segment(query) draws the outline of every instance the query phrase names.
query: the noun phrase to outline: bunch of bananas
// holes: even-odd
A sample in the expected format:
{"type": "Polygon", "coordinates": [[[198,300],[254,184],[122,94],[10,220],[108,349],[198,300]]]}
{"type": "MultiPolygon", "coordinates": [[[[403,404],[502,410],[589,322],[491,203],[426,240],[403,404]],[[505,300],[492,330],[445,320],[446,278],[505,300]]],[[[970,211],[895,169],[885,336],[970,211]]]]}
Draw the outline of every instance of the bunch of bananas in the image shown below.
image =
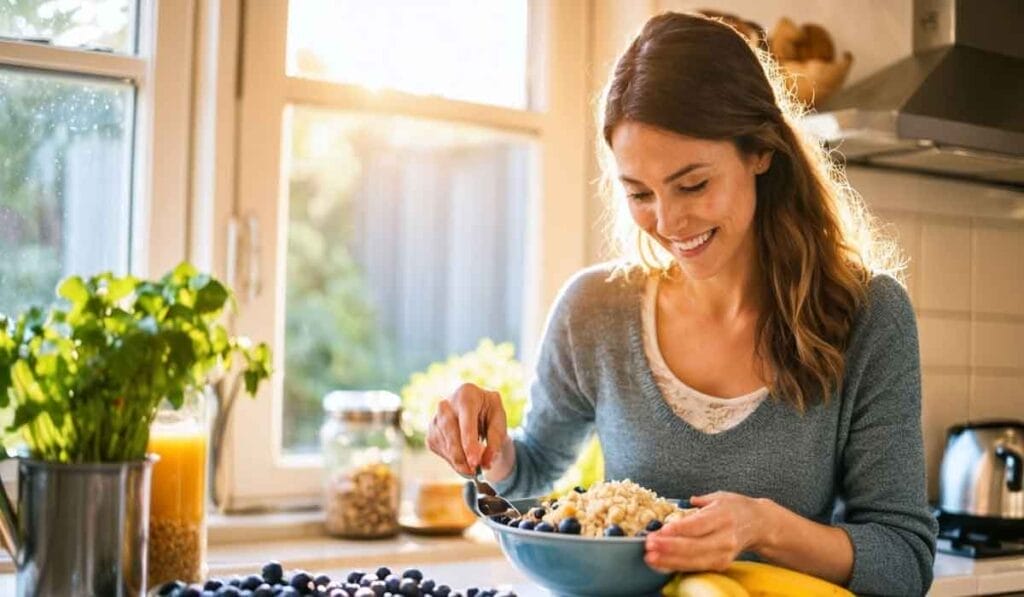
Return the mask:
{"type": "Polygon", "coordinates": [[[841,587],[815,577],[772,565],[756,562],[736,561],[726,570],[720,573],[710,572],[677,575],[662,591],[663,597],[844,597],[853,597],[852,593],[841,587]]]}

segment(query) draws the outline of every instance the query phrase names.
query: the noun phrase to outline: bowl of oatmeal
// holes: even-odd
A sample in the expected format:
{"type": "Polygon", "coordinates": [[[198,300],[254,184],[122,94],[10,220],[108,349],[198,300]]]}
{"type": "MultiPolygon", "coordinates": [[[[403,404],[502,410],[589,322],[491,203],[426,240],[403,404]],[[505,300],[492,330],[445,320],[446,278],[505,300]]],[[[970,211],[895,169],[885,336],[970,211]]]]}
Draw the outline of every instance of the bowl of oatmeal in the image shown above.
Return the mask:
{"type": "Polygon", "coordinates": [[[692,510],[681,508],[678,501],[660,497],[654,492],[628,480],[600,483],[587,490],[579,488],[555,500],[513,500],[522,517],[493,516],[484,518],[484,524],[493,531],[505,555],[514,566],[537,584],[560,596],[584,596],[643,595],[657,592],[671,576],[649,568],[643,559],[645,536],[675,519],[689,514],[692,510]]]}

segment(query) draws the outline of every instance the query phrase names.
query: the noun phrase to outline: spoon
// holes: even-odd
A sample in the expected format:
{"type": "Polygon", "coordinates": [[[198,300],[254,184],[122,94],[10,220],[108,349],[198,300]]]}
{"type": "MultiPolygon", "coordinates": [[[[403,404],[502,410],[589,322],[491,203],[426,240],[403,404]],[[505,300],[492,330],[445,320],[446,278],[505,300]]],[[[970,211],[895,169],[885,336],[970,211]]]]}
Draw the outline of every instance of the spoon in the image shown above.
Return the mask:
{"type": "Polygon", "coordinates": [[[464,490],[464,498],[471,509],[480,516],[489,517],[500,515],[506,515],[512,517],[521,517],[521,514],[515,506],[506,499],[498,495],[496,491],[482,476],[481,467],[478,466],[474,475],[458,474],[468,480],[464,490]]]}

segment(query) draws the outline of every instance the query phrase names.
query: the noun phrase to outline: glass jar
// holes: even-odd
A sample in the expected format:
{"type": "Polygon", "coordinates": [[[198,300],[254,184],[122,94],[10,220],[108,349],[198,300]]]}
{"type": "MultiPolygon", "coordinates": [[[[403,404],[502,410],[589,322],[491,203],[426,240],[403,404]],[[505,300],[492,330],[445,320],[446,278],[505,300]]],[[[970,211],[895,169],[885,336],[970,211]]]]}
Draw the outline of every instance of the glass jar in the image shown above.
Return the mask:
{"type": "Polygon", "coordinates": [[[400,429],[400,398],[389,392],[334,391],[323,399],[325,418],[320,435],[325,468],[324,499],[327,532],[333,535],[350,538],[381,538],[395,535],[399,529],[398,520],[400,497],[401,461],[405,440],[400,429]]]}
{"type": "Polygon", "coordinates": [[[200,582],[206,575],[207,530],[206,525],[206,478],[208,434],[205,413],[205,401],[202,391],[194,391],[186,394],[183,405],[177,411],[165,400],[159,408],[151,428],[148,451],[160,457],[153,469],[149,524],[148,563],[148,583],[157,586],[171,580],[180,580],[190,583],[200,582]]]}

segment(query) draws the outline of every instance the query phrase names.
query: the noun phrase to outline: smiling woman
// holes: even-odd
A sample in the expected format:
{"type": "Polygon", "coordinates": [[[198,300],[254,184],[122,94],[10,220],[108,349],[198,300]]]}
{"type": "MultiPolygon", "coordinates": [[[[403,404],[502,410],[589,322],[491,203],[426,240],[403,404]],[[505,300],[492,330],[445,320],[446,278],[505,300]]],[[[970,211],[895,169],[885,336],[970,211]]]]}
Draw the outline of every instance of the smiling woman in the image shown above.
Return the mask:
{"type": "Polygon", "coordinates": [[[894,268],[861,203],[820,149],[803,141],[794,125],[794,111],[773,78],[773,66],[729,26],[701,16],[668,13],[652,18],[619,59],[605,94],[600,129],[608,150],[607,173],[619,181],[625,259],[584,270],[566,285],[548,319],[525,426],[510,437],[497,394],[467,384],[440,405],[427,443],[461,472],[482,465],[498,493],[514,497],[543,494],[574,458],[587,436],[595,430],[604,449],[608,480],[631,479],[663,496],[689,499],[700,510],[647,536],[645,561],[651,568],[682,571],[726,569],[736,558],[756,557],[842,584],[857,593],[923,594],[931,583],[936,527],[926,501],[920,415],[920,363],[914,315],[904,288],[889,274],[894,268]]]}

